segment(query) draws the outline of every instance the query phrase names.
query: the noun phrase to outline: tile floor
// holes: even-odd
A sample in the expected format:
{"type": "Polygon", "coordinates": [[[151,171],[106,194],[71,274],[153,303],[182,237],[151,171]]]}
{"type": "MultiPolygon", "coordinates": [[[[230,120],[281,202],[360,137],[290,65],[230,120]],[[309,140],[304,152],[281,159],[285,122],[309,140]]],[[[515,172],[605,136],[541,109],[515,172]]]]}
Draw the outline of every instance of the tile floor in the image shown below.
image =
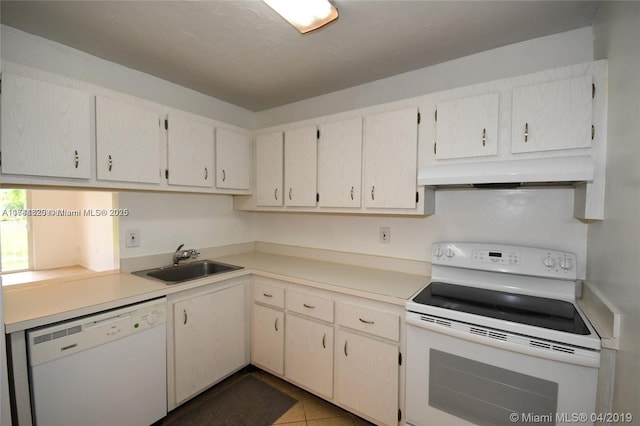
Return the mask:
{"type": "Polygon", "coordinates": [[[261,371],[257,371],[250,373],[283,392],[292,396],[299,401],[292,408],[281,416],[273,425],[299,426],[351,426],[355,425],[359,426],[372,425],[372,424],[332,404],[293,385],[268,373],[261,371]]]}

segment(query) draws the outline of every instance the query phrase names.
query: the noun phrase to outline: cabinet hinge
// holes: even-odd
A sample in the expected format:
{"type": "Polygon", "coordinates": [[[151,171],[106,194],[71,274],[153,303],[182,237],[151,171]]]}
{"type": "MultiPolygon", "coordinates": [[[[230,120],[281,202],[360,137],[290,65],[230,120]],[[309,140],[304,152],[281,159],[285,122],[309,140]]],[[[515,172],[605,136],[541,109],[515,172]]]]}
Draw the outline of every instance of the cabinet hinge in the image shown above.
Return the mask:
{"type": "Polygon", "coordinates": [[[320,131],[318,128],[317,133],[317,138],[319,141],[320,137],[320,131]]]}
{"type": "Polygon", "coordinates": [[[402,365],[402,354],[403,353],[399,352],[399,357],[398,361],[400,366],[402,365]]]}
{"type": "Polygon", "coordinates": [[[168,130],[168,119],[166,119],[165,118],[164,123],[165,130],[168,130]]]}
{"type": "Polygon", "coordinates": [[[319,193],[316,193],[316,202],[319,202],[319,197],[320,199],[319,194],[319,193]]]}
{"type": "Polygon", "coordinates": [[[398,409],[398,421],[399,423],[402,419],[402,413],[401,409],[398,409]]]}
{"type": "Polygon", "coordinates": [[[421,122],[421,115],[419,111],[417,114],[417,123],[420,124],[421,122]]]}
{"type": "Polygon", "coordinates": [[[0,167],[2,167],[2,159],[1,150],[0,153],[0,167]]]}
{"type": "Polygon", "coordinates": [[[419,203],[419,193],[420,192],[416,191],[416,203],[419,203]]]}
{"type": "Polygon", "coordinates": [[[167,169],[165,169],[165,179],[168,179],[169,175],[169,170],[167,169]]]}
{"type": "Polygon", "coordinates": [[[2,80],[0,77],[0,95],[2,92],[2,80]]]}

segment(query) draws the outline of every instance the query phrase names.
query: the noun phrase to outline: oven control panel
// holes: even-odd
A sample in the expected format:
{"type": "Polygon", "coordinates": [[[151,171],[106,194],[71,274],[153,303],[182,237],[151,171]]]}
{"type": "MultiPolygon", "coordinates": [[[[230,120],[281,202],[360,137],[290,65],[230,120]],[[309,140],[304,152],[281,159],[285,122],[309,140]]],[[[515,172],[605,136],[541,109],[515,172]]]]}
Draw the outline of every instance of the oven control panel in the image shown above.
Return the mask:
{"type": "Polygon", "coordinates": [[[576,267],[576,254],[548,249],[498,244],[470,243],[434,243],[432,249],[432,264],[480,270],[492,271],[534,276],[575,280],[577,276],[576,267]]]}

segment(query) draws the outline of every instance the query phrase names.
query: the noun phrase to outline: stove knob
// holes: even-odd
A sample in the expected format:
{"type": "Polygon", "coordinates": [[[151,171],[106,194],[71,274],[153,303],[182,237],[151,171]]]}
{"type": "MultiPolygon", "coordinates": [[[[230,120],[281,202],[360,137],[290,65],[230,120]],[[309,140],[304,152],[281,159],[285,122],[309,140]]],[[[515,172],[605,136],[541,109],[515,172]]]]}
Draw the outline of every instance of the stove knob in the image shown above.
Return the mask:
{"type": "Polygon", "coordinates": [[[546,267],[553,268],[556,264],[556,260],[549,255],[543,261],[543,262],[546,267]]]}
{"type": "Polygon", "coordinates": [[[451,248],[448,248],[445,253],[446,257],[451,258],[453,257],[455,253],[454,252],[451,248]]]}
{"type": "Polygon", "coordinates": [[[568,258],[565,258],[561,259],[559,264],[561,268],[565,270],[569,270],[573,268],[573,263],[572,259],[568,258]]]}

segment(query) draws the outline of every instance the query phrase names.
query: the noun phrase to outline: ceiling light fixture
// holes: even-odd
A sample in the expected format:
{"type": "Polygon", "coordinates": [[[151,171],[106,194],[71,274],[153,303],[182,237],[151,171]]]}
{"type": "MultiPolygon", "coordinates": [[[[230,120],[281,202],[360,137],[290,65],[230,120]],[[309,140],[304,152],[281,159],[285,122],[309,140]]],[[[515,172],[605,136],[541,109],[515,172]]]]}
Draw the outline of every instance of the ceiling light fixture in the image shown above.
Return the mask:
{"type": "Polygon", "coordinates": [[[338,10],[327,0],[262,0],[303,34],[320,28],[337,19],[338,17],[338,10]]]}

